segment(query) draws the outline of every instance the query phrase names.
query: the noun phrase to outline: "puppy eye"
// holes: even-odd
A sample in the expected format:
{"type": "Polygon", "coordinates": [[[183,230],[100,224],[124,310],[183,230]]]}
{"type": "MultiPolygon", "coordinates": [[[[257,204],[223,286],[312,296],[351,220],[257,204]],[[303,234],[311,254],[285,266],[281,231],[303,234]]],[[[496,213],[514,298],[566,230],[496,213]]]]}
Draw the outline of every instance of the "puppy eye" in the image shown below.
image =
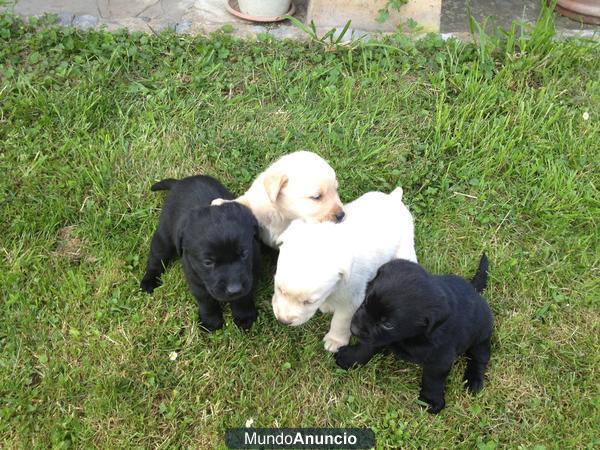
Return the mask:
{"type": "Polygon", "coordinates": [[[322,195],[319,193],[320,194],[316,194],[310,197],[313,200],[317,201],[321,199],[322,195]]]}
{"type": "Polygon", "coordinates": [[[204,266],[208,268],[212,268],[214,265],[215,264],[213,260],[211,259],[205,259],[203,262],[204,266]]]}
{"type": "Polygon", "coordinates": [[[246,249],[242,249],[239,253],[240,258],[245,259],[248,255],[248,251],[246,249]]]}
{"type": "Polygon", "coordinates": [[[389,321],[385,321],[380,323],[381,328],[387,331],[389,331],[393,329],[393,323],[392,325],[389,321]]]}

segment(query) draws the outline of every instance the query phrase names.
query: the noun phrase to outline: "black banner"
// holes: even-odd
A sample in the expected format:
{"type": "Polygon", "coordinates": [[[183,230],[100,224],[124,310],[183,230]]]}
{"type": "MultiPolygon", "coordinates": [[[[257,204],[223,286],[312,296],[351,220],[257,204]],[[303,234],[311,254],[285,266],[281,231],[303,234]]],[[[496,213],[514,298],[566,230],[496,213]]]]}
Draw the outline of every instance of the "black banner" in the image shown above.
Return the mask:
{"type": "Polygon", "coordinates": [[[229,449],[369,449],[375,447],[375,433],[369,428],[359,428],[235,428],[226,430],[225,437],[225,443],[229,449]]]}

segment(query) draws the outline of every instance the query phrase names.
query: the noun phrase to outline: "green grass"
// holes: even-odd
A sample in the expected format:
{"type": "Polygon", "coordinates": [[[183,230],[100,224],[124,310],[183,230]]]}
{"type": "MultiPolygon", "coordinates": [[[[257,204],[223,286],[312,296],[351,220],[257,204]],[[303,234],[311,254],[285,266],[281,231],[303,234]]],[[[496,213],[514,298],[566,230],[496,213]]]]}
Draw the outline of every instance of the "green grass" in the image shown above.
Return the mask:
{"type": "Polygon", "coordinates": [[[256,426],[364,426],[376,429],[378,447],[598,447],[599,410],[599,291],[600,49],[597,41],[552,41],[547,22],[539,24],[528,41],[514,31],[502,39],[483,35],[479,46],[429,36],[418,42],[396,35],[381,45],[371,42],[349,48],[271,40],[239,41],[220,33],[209,38],[77,31],[47,27],[44,21],[25,24],[7,15],[0,15],[0,294],[0,446],[5,448],[90,447],[222,447],[224,430],[253,418],[256,426]],[[251,332],[242,334],[228,317],[225,329],[210,335],[199,329],[195,306],[177,264],[164,276],[164,285],[150,297],[137,290],[162,198],[148,189],[157,179],[201,173],[215,175],[235,192],[242,193],[255,175],[279,155],[299,149],[313,150],[327,158],[338,173],[342,200],[350,201],[368,190],[389,190],[400,184],[415,219],[417,252],[422,264],[433,272],[472,275],[482,250],[489,252],[492,279],[486,295],[497,319],[486,388],[474,398],[461,387],[462,360],[450,374],[444,412],[432,417],[417,404],[420,371],[416,366],[381,355],[359,371],[341,372],[321,344],[329,320],[321,315],[297,330],[279,325],[270,311],[273,260],[267,258],[257,297],[260,317],[251,332]],[[176,362],[168,359],[171,351],[180,352],[176,362]]]}

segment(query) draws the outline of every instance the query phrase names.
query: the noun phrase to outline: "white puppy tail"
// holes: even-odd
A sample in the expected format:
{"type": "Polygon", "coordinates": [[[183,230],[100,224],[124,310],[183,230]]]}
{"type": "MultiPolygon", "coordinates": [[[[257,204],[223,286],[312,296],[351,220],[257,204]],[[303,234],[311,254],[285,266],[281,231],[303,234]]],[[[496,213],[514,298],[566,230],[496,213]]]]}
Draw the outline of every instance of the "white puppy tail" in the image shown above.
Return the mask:
{"type": "Polygon", "coordinates": [[[403,196],[403,190],[401,187],[397,187],[389,194],[396,197],[397,197],[398,200],[401,201],[403,196]]]}

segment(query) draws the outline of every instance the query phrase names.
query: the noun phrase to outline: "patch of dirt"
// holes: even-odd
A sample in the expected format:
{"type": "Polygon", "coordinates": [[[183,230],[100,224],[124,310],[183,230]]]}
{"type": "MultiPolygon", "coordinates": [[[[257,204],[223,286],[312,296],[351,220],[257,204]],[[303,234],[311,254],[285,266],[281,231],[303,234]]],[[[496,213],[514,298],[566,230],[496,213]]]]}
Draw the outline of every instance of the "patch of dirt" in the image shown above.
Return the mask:
{"type": "Polygon", "coordinates": [[[75,235],[76,226],[71,225],[60,228],[58,231],[57,241],[58,241],[56,249],[51,255],[58,258],[64,258],[76,262],[80,261],[84,255],[82,240],[75,235]]]}
{"type": "Polygon", "coordinates": [[[42,378],[40,374],[36,371],[33,371],[31,374],[31,379],[29,383],[30,388],[31,387],[34,387],[38,385],[42,382],[42,378]]]}

